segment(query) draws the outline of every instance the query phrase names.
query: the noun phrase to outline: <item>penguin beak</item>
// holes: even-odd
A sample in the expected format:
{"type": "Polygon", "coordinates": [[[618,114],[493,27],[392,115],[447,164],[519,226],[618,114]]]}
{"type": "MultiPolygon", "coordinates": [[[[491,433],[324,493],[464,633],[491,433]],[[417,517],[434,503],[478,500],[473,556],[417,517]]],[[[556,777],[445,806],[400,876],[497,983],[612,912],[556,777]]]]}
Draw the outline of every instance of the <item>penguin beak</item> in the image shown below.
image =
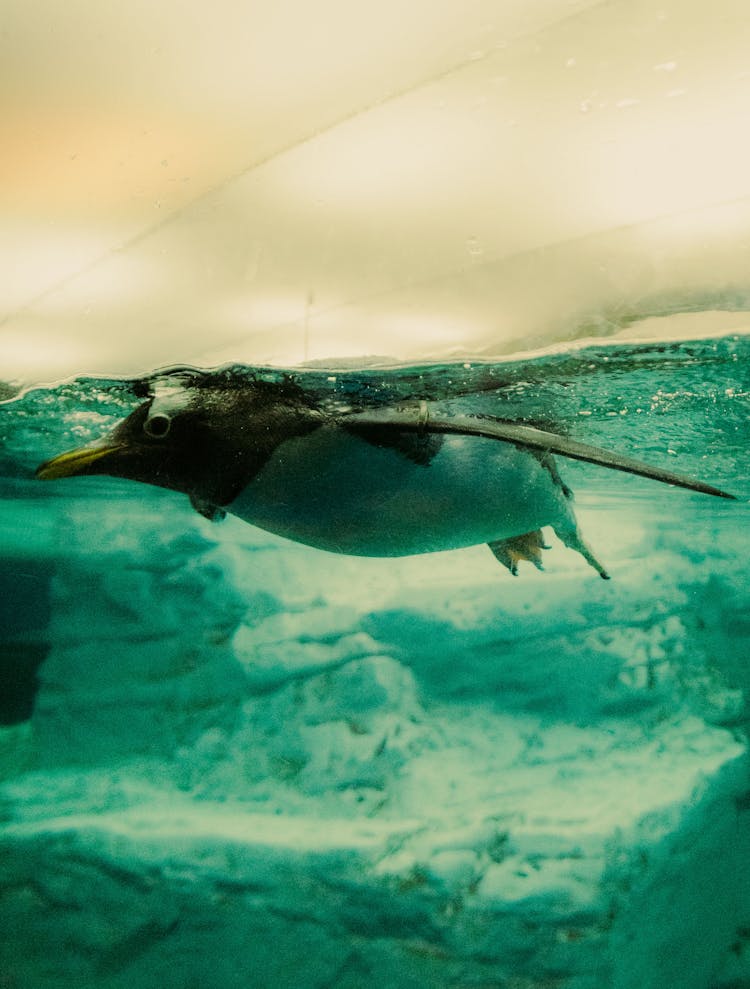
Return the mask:
{"type": "Polygon", "coordinates": [[[105,445],[97,444],[62,453],[39,466],[36,471],[36,478],[43,480],[52,480],[81,475],[97,473],[106,473],[106,469],[100,470],[100,461],[124,450],[123,445],[105,445]]]}

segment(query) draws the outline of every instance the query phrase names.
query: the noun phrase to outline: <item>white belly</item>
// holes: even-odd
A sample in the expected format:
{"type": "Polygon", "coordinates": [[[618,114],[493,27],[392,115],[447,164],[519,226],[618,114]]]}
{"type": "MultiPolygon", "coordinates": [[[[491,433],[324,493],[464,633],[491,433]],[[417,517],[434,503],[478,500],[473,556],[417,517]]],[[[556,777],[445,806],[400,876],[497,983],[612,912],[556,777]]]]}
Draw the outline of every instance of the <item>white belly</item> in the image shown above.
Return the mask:
{"type": "Polygon", "coordinates": [[[499,540],[570,520],[572,516],[561,490],[535,456],[506,443],[476,437],[448,436],[430,464],[422,467],[395,450],[376,447],[336,427],[326,425],[308,436],[283,443],[258,475],[226,510],[250,523],[290,539],[330,551],[364,556],[397,556],[458,548],[499,540]]]}

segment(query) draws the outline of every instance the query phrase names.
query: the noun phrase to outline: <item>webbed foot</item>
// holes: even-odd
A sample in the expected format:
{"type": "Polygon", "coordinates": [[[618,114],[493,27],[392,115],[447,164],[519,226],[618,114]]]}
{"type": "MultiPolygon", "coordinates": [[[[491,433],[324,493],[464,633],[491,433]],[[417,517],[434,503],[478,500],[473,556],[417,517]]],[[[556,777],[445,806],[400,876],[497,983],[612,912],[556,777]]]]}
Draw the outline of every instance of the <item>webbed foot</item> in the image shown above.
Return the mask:
{"type": "Polygon", "coordinates": [[[518,565],[520,561],[525,560],[531,562],[538,570],[543,570],[542,550],[551,548],[545,544],[541,529],[503,540],[494,541],[488,544],[493,554],[500,563],[508,569],[513,576],[518,576],[518,565]]]}

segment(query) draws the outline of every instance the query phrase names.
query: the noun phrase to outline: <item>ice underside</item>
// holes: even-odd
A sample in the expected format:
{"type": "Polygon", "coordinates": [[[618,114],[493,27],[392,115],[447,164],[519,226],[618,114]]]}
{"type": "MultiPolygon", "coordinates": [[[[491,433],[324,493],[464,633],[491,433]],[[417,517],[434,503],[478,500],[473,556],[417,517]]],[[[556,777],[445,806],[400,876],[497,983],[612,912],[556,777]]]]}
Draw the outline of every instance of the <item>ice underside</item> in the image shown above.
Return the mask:
{"type": "Polygon", "coordinates": [[[672,492],[623,507],[585,498],[577,509],[586,532],[614,575],[607,584],[559,544],[547,554],[547,573],[511,578],[484,548],[389,561],[338,557],[291,544],[231,519],[215,527],[196,516],[179,496],[108,482],[89,482],[88,491],[3,507],[0,522],[20,594],[8,655],[42,658],[33,714],[0,733],[0,984],[5,989],[252,987],[451,987],[455,989],[726,989],[749,985],[745,947],[750,931],[746,718],[747,575],[698,496],[672,492]]]}

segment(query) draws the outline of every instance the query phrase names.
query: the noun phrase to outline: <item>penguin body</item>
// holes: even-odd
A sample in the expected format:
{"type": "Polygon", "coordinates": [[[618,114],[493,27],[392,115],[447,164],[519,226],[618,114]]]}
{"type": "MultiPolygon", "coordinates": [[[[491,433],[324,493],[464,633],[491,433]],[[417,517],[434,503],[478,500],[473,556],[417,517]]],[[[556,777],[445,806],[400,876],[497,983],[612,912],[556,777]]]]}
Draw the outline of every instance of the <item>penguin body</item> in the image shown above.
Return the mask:
{"type": "Polygon", "coordinates": [[[527,451],[489,439],[449,435],[428,463],[420,464],[393,447],[377,446],[337,425],[323,425],[311,435],[287,441],[276,450],[265,465],[226,510],[248,522],[288,538],[326,550],[363,556],[399,556],[460,548],[516,536],[549,525],[571,525],[572,514],[563,490],[539,459],[527,451]]]}
{"type": "Polygon", "coordinates": [[[515,575],[522,559],[542,569],[543,526],[551,526],[565,545],[578,551],[606,579],[607,574],[580,535],[570,503],[571,493],[559,476],[553,452],[722,497],[732,497],[710,485],[522,424],[436,411],[425,404],[345,413],[323,410],[295,383],[248,380],[230,383],[205,374],[187,379],[179,376],[153,392],[103,440],[53,458],[36,471],[40,479],[96,474],[118,476],[185,492],[200,513],[214,521],[228,512],[259,527],[304,544],[337,553],[389,557],[455,549],[487,542],[497,559],[515,575]]]}

